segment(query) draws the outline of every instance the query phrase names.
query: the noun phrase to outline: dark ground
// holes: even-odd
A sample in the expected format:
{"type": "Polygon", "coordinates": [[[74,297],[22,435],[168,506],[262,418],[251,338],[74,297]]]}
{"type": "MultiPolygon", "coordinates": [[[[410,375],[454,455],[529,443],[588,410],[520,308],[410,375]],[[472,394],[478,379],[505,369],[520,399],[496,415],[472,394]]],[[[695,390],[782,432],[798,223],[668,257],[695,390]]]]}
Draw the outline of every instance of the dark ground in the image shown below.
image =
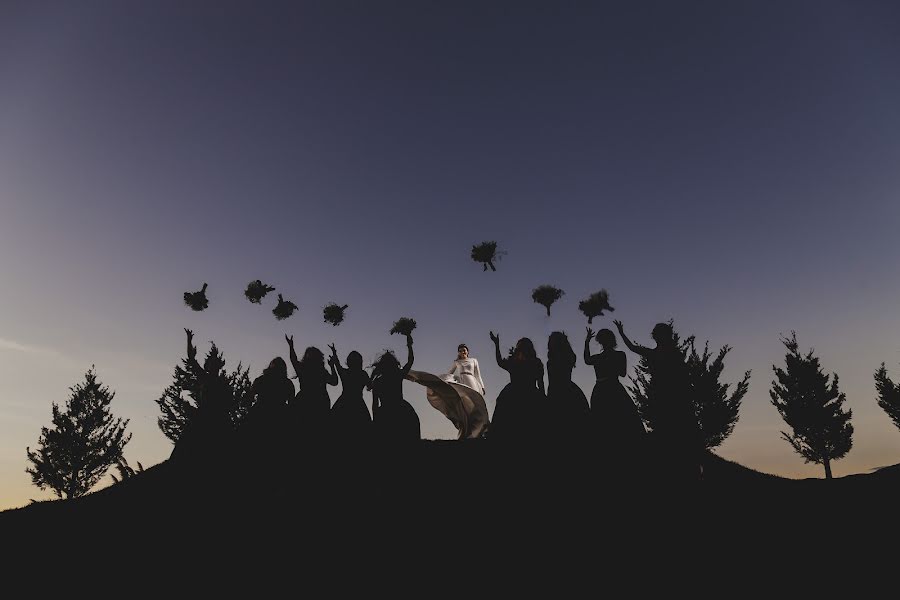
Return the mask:
{"type": "Polygon", "coordinates": [[[580,595],[584,585],[600,585],[592,574],[632,586],[713,587],[732,570],[761,569],[761,576],[786,567],[789,576],[804,563],[820,572],[836,558],[860,560],[884,542],[894,543],[892,516],[900,500],[900,464],[869,474],[826,480],[790,480],[757,472],[708,453],[702,481],[674,481],[657,472],[648,456],[623,465],[571,449],[553,452],[491,447],[487,441],[423,441],[421,448],[397,452],[371,448],[337,455],[321,448],[307,448],[290,456],[187,462],[166,461],[124,481],[77,500],[41,502],[0,513],[0,530],[6,551],[21,558],[43,556],[69,566],[87,562],[128,564],[154,585],[152,574],[202,579],[218,591],[268,573],[278,581],[312,578],[350,593],[359,577],[426,577],[423,584],[454,592],[467,592],[466,581],[507,579],[518,595],[552,574],[546,594],[580,595]]]}

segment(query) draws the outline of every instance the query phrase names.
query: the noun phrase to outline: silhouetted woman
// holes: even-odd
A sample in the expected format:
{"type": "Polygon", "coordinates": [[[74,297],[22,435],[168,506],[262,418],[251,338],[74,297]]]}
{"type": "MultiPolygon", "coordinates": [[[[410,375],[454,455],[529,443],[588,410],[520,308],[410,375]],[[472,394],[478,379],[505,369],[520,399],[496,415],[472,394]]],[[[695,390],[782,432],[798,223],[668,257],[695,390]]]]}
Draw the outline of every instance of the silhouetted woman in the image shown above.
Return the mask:
{"type": "Polygon", "coordinates": [[[691,385],[682,353],[675,341],[671,325],[664,323],[655,324],[651,334],[657,346],[651,349],[635,344],[625,335],[621,321],[615,320],[615,324],[623,341],[628,348],[648,361],[656,400],[656,411],[653,423],[653,431],[658,447],[653,459],[661,463],[666,469],[663,475],[679,480],[697,480],[700,475],[700,432],[693,406],[691,385]]]}
{"type": "Polygon", "coordinates": [[[305,437],[320,437],[325,435],[331,403],[327,388],[328,385],[337,386],[338,377],[334,364],[330,364],[330,372],[326,370],[324,354],[317,347],[308,347],[305,351],[302,360],[298,361],[293,342],[293,336],[285,336],[289,349],[290,359],[297,377],[299,390],[291,403],[293,417],[305,437]]]}
{"type": "Polygon", "coordinates": [[[294,387],[287,374],[287,365],[281,357],[276,357],[253,382],[251,390],[255,398],[255,402],[242,429],[245,438],[259,450],[265,446],[283,439],[288,402],[294,397],[294,387]]]}
{"type": "Polygon", "coordinates": [[[214,343],[202,367],[196,359],[197,349],[192,343],[193,333],[190,329],[185,329],[187,337],[187,370],[197,384],[192,396],[196,403],[196,410],[188,421],[172,452],[172,458],[190,457],[195,458],[199,456],[211,457],[221,452],[227,444],[233,431],[229,414],[233,398],[227,377],[223,370],[224,362],[214,343]]]}
{"type": "Polygon", "coordinates": [[[561,443],[569,444],[584,441],[588,436],[590,417],[590,410],[587,399],[579,386],[572,381],[572,372],[578,360],[565,333],[557,331],[549,335],[547,357],[547,394],[549,413],[552,417],[552,437],[561,443]]]}
{"type": "Polygon", "coordinates": [[[584,362],[594,367],[596,380],[591,397],[591,414],[595,439],[603,450],[624,453],[630,456],[634,452],[636,444],[641,440],[645,430],[637,408],[620,381],[626,375],[627,358],[624,352],[616,350],[617,341],[614,333],[608,329],[600,329],[596,335],[596,341],[601,345],[602,353],[592,355],[590,351],[590,341],[594,335],[592,329],[588,326],[584,346],[584,362]]]}
{"type": "Polygon", "coordinates": [[[412,337],[407,335],[408,360],[402,368],[392,351],[386,351],[376,360],[368,387],[373,393],[372,415],[376,438],[379,442],[391,445],[403,445],[417,442],[421,439],[420,422],[415,410],[403,397],[402,383],[412,367],[414,359],[412,337]]]}
{"type": "Polygon", "coordinates": [[[538,436],[537,426],[538,412],[545,399],[543,378],[544,374],[543,363],[538,359],[532,341],[527,338],[521,338],[509,357],[505,359],[501,356],[499,336],[490,331],[490,338],[494,343],[497,364],[509,373],[510,381],[498,395],[489,433],[492,439],[523,441],[538,436]]]}
{"type": "Polygon", "coordinates": [[[331,353],[329,360],[332,369],[336,368],[342,384],[342,393],[330,410],[330,430],[332,439],[340,444],[358,445],[367,442],[372,430],[372,419],[363,397],[363,391],[370,381],[369,375],[363,368],[363,359],[360,353],[356,351],[350,352],[347,357],[347,369],[341,365],[334,345],[330,345],[331,353]]]}

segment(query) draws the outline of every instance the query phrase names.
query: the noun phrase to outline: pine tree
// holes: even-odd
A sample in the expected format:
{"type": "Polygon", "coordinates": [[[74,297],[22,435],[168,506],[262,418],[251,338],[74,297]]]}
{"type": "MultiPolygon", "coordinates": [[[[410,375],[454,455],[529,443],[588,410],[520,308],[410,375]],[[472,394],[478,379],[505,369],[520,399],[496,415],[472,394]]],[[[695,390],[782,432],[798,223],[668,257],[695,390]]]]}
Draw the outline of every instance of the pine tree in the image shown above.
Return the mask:
{"type": "Polygon", "coordinates": [[[705,448],[710,449],[720,446],[731,434],[738,420],[741,402],[749,389],[750,370],[746,371],[731,393],[729,393],[731,384],[719,381],[725,366],[724,361],[731,348],[726,345],[721,348],[710,364],[711,355],[707,341],[702,354],[698,353],[691,339],[691,351],[687,358],[687,367],[694,394],[695,409],[703,437],[705,448]]]}
{"type": "MultiPolygon", "coordinates": [[[[681,353],[686,376],[689,382],[692,395],[691,400],[703,438],[704,448],[711,449],[717,447],[732,433],[738,420],[741,403],[749,388],[750,371],[746,371],[732,392],[730,384],[721,380],[727,354],[732,349],[727,345],[722,347],[713,359],[707,342],[702,353],[697,352],[694,335],[682,341],[673,327],[673,339],[681,353]]],[[[641,358],[637,366],[630,390],[644,422],[651,431],[665,418],[666,408],[660,403],[670,400],[663,390],[658,390],[651,363],[645,358],[641,358]]]]}
{"type": "Polygon", "coordinates": [[[795,332],[788,338],[781,339],[788,351],[785,357],[786,370],[772,365],[776,376],[770,391],[771,401],[793,433],[782,432],[782,436],[805,461],[823,465],[827,480],[832,478],[831,462],[845,456],[852,447],[853,426],[850,422],[852,411],[843,407],[847,397],[839,391],[837,373],[832,374],[831,381],[821,368],[819,360],[812,349],[804,355],[800,353],[795,332]]]}
{"type": "MultiPolygon", "coordinates": [[[[196,415],[200,405],[202,392],[199,378],[198,365],[192,366],[192,357],[185,357],[175,368],[173,383],[168,386],[156,401],[162,413],[157,422],[162,432],[173,444],[177,443],[183,433],[196,415]]],[[[221,368],[225,363],[223,355],[213,342],[204,362],[204,367],[212,371],[209,375],[220,379],[221,387],[230,391],[224,398],[215,398],[214,401],[226,402],[227,406],[223,407],[228,414],[232,425],[236,428],[252,407],[253,397],[251,390],[252,382],[249,376],[249,369],[244,369],[240,363],[230,374],[221,368]]]]}
{"type": "Polygon", "coordinates": [[[900,384],[895,384],[888,375],[884,362],[875,374],[876,388],[878,395],[878,404],[888,415],[899,429],[900,427],[900,384]]]}
{"type": "Polygon", "coordinates": [[[131,434],[126,435],[127,420],[115,419],[110,411],[110,404],[115,394],[97,380],[96,369],[92,366],[85,376],[85,381],[70,388],[71,393],[63,411],[56,403],[52,404],[52,428],[42,427],[38,448],[33,452],[26,447],[27,456],[31,466],[25,470],[31,475],[33,483],[41,489],[50,488],[60,497],[75,498],[84,495],[100,480],[107,470],[122,458],[124,447],[131,438],[131,434]]]}

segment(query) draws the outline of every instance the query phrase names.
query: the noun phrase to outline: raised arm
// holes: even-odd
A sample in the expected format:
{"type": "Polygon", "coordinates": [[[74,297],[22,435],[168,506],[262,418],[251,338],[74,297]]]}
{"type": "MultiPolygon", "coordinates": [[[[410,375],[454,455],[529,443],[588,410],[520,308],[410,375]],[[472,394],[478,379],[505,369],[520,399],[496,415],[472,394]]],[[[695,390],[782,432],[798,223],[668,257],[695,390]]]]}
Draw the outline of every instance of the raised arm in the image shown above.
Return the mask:
{"type": "Polygon", "coordinates": [[[647,356],[651,353],[648,348],[635,344],[628,338],[624,332],[622,322],[615,319],[614,323],[618,330],[623,342],[629,350],[641,356],[647,356]]]}
{"type": "Polygon", "coordinates": [[[294,346],[293,340],[293,336],[289,336],[285,335],[285,338],[289,346],[289,350],[290,360],[293,366],[299,382],[300,378],[300,363],[297,356],[294,346]]]}
{"type": "Polygon", "coordinates": [[[490,337],[494,344],[495,348],[495,356],[497,364],[502,368],[506,370],[506,362],[503,358],[500,349],[500,341],[499,334],[494,334],[491,330],[490,337]]]}
{"type": "Polygon", "coordinates": [[[336,349],[334,344],[329,344],[328,346],[331,350],[331,354],[328,360],[331,365],[333,371],[336,367],[337,372],[343,380],[344,373],[348,370],[342,366],[338,357],[336,349]]]}
{"type": "Polygon", "coordinates": [[[413,341],[411,335],[406,335],[407,342],[408,358],[406,363],[402,369],[402,376],[406,377],[411,369],[414,361],[413,345],[413,341]]]}
{"type": "Polygon", "coordinates": [[[330,373],[326,372],[326,382],[328,385],[335,386],[338,384],[338,375],[336,369],[336,361],[332,360],[329,360],[328,363],[330,367],[330,373]]]}
{"type": "Polygon", "coordinates": [[[585,364],[589,365],[593,365],[592,357],[590,351],[590,342],[594,334],[593,330],[589,326],[586,329],[587,334],[584,343],[584,350],[583,357],[585,364]]]}

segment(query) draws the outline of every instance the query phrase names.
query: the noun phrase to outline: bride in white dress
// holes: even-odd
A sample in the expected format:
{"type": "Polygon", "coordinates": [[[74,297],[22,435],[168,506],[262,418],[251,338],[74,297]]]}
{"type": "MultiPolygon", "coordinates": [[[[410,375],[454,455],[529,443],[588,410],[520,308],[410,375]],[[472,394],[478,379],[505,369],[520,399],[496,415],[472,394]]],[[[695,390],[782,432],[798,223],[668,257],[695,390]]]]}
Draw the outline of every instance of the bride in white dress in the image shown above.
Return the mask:
{"type": "Polygon", "coordinates": [[[479,365],[477,359],[469,357],[469,348],[464,344],[458,345],[458,356],[451,367],[448,373],[441,378],[446,381],[459,383],[467,386],[479,392],[483,395],[485,392],[485,387],[480,372],[479,365]]]}
{"type": "Polygon", "coordinates": [[[452,422],[459,432],[459,439],[478,438],[485,433],[489,424],[488,412],[483,396],[485,389],[477,359],[469,357],[468,347],[461,343],[458,347],[458,356],[448,373],[439,376],[419,371],[410,371],[407,378],[426,387],[426,395],[429,403],[443,414],[452,422]]]}

